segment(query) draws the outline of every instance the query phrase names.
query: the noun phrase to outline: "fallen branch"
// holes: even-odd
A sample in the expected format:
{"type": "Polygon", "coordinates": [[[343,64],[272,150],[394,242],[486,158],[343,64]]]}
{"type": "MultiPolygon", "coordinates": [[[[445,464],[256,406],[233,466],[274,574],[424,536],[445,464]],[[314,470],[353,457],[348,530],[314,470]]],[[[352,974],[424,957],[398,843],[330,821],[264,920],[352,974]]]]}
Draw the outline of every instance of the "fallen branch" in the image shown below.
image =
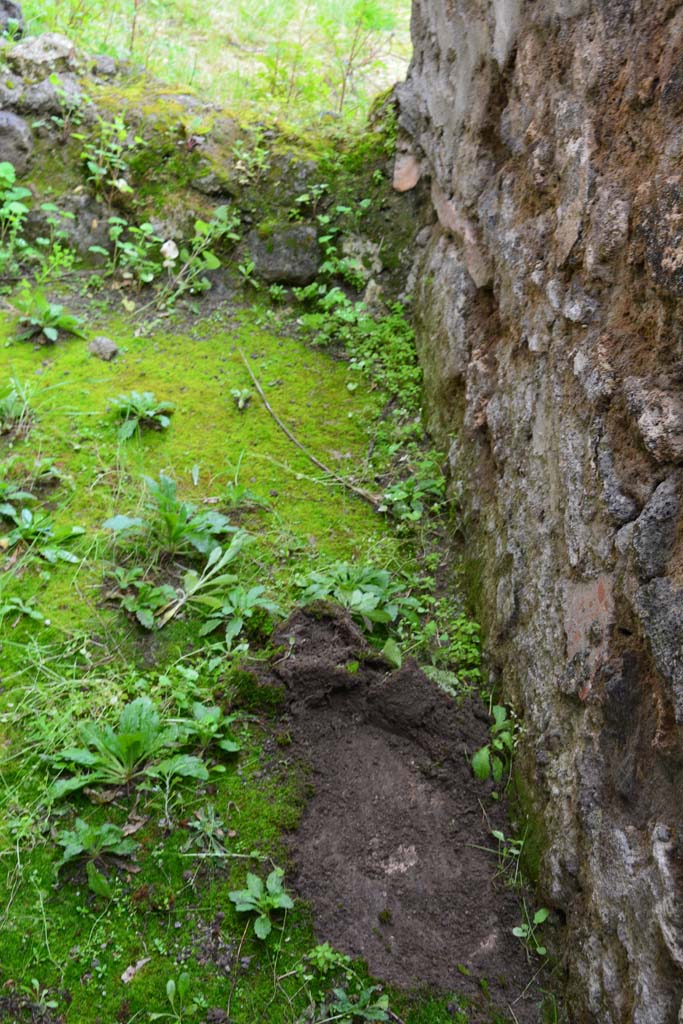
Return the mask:
{"type": "Polygon", "coordinates": [[[305,448],[305,447],[278,416],[270,404],[252,368],[242,350],[238,348],[239,353],[250,375],[252,381],[266,409],[280,429],[296,447],[298,447],[313,464],[345,488],[371,505],[376,512],[379,508],[382,499],[377,495],[358,487],[345,478],[336,473],[305,448]]]}

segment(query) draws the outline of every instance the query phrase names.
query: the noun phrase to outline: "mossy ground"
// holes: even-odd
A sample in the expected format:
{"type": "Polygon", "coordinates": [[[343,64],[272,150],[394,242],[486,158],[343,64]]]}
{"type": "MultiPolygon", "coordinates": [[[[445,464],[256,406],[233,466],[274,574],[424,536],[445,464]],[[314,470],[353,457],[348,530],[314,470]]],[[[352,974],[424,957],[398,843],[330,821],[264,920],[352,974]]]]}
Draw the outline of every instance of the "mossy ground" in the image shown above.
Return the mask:
{"type": "MultiPolygon", "coordinates": [[[[236,975],[225,972],[245,927],[226,895],[243,883],[246,867],[264,870],[283,861],[282,832],[296,825],[306,785],[298,767],[286,764],[286,746],[273,745],[269,715],[242,676],[191,654],[200,644],[196,622],[179,621],[153,637],[102,600],[103,575],[125,556],[101,525],[110,515],[140,510],[144,476],[165,472],[177,479],[182,496],[201,506],[235,477],[268,504],[240,518],[257,539],[240,569],[246,584],[263,583],[285,607],[294,600],[293,575],[333,559],[406,567],[410,550],[369,506],[323,476],[278,428],[255,394],[245,412],[239,412],[229,391],[252,385],[241,354],[249,361],[280,416],[315,454],[344,474],[362,463],[378,410],[376,397],[362,387],[349,392],[347,366],[264,324],[263,310],[215,313],[182,326],[154,326],[140,337],[129,323],[90,310],[87,335],[106,334],[118,343],[121,355],[111,364],[93,358],[82,339],[63,337],[55,347],[13,342],[13,318],[2,323],[1,373],[31,384],[34,421],[26,438],[1,441],[3,459],[15,459],[12,475],[28,471],[37,457],[54,459],[63,480],[42,501],[59,526],[82,525],[84,534],[69,545],[79,563],[50,565],[26,552],[16,564],[6,552],[1,594],[34,598],[50,625],[3,619],[3,690],[0,701],[3,722],[1,872],[8,897],[1,920],[0,971],[9,991],[29,991],[34,977],[65,1022],[145,1020],[168,1010],[165,983],[187,969],[198,1008],[225,1007],[235,979],[230,1016],[234,1022],[294,1021],[307,1005],[299,977],[288,974],[315,943],[307,909],[298,905],[281,932],[264,945],[247,934],[236,975]],[[136,864],[109,868],[115,899],[103,900],[90,891],[82,869],[54,871],[59,856],[54,834],[80,818],[124,824],[137,800],[132,792],[101,808],[83,796],[50,805],[44,789],[51,772],[41,757],[76,741],[79,720],[111,716],[127,700],[148,692],[170,716],[177,713],[190,688],[194,699],[245,707],[239,758],[226,759],[208,786],[178,788],[171,827],[163,822],[162,795],[153,791],[141,796],[136,864]],[[119,442],[110,400],[133,389],[150,391],[176,405],[170,428],[119,442]],[[231,835],[227,857],[204,858],[190,843],[192,815],[210,801],[231,835]],[[127,985],[120,978],[127,967],[149,960],[127,985]]],[[[405,1019],[418,1024],[452,1019],[445,999],[403,997],[405,1019]]],[[[148,569],[143,552],[132,560],[148,569]]]]}

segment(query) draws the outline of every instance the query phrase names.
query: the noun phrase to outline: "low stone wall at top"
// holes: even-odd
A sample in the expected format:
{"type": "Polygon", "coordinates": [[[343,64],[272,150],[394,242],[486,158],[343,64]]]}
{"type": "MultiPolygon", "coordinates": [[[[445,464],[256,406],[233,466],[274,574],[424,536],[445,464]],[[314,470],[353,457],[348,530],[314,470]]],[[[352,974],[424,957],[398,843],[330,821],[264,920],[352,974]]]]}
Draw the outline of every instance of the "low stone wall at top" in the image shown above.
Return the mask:
{"type": "Polygon", "coordinates": [[[562,948],[569,974],[568,1010],[571,1021],[605,1024],[672,1024],[683,1019],[683,541],[681,510],[683,451],[683,5],[664,0],[413,0],[414,58],[407,82],[399,90],[404,149],[397,162],[396,187],[410,189],[420,178],[431,183],[430,223],[419,232],[415,292],[430,428],[449,445],[453,477],[465,482],[462,513],[483,557],[489,660],[504,693],[524,717],[519,764],[532,791],[537,824],[546,839],[540,870],[541,898],[567,919],[562,948]]]}

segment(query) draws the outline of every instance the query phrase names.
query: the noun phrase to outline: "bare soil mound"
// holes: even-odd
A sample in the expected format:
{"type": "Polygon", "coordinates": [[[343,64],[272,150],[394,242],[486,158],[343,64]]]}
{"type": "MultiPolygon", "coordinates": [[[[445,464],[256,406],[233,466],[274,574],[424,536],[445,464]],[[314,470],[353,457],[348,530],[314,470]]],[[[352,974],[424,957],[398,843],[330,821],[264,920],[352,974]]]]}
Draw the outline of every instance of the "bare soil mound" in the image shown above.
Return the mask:
{"type": "Polygon", "coordinates": [[[312,903],[318,936],[349,955],[365,958],[374,976],[407,988],[424,984],[465,994],[485,1009],[514,1006],[514,1020],[530,1021],[538,1019],[530,994],[517,1001],[533,974],[524,950],[510,930],[522,920],[517,896],[495,877],[497,858],[476,846],[494,847],[488,828],[505,828],[505,807],[493,805],[487,826],[479,801],[486,791],[473,778],[468,758],[488,737],[486,709],[473,700],[460,705],[439,691],[412,661],[394,672],[370,650],[351,620],[328,608],[296,612],[275,637],[288,653],[274,665],[274,674],[287,688],[291,733],[296,750],[311,767],[313,790],[300,826],[290,843],[299,895],[312,903]]]}

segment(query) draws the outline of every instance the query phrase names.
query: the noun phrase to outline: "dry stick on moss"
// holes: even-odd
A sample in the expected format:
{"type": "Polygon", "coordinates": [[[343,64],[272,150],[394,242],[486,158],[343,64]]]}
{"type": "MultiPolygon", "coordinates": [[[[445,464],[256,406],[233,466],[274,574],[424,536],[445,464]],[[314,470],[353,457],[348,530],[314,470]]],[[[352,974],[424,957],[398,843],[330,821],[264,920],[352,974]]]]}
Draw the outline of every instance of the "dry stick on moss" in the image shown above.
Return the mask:
{"type": "Polygon", "coordinates": [[[270,404],[259,382],[242,349],[237,349],[250,375],[252,381],[266,409],[280,429],[296,447],[300,449],[313,464],[348,490],[368,503],[377,511],[381,502],[380,497],[364,489],[358,487],[335,472],[310,453],[278,416],[270,404]]]}

